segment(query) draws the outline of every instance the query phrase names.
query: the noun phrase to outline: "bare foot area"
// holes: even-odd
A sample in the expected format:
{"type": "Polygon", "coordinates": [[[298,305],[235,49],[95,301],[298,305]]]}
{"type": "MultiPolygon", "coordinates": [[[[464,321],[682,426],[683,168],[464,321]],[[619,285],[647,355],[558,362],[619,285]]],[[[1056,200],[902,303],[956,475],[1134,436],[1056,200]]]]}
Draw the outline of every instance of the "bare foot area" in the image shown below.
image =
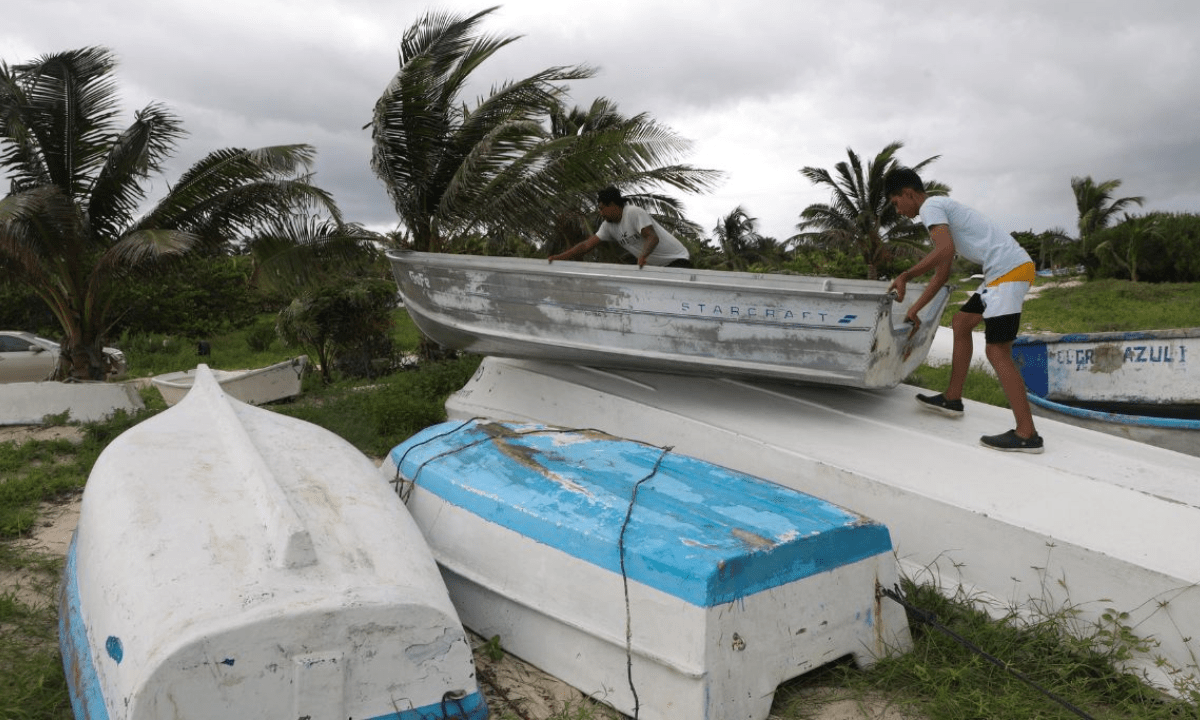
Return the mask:
{"type": "Polygon", "coordinates": [[[64,438],[77,442],[82,439],[82,432],[78,426],[55,426],[47,427],[39,425],[15,425],[13,426],[0,426],[0,443],[9,442],[21,443],[30,440],[50,440],[64,438]]]}
{"type": "MultiPolygon", "coordinates": [[[[37,522],[28,537],[7,542],[18,554],[30,558],[21,569],[0,568],[0,595],[12,593],[20,602],[37,608],[56,601],[58,578],[53,561],[64,559],[78,519],[82,492],[39,505],[37,522]]],[[[82,431],[76,426],[59,426],[47,427],[31,425],[27,426],[0,426],[0,443],[9,442],[22,443],[31,440],[67,439],[78,443],[82,438],[82,431]]]]}
{"type": "Polygon", "coordinates": [[[52,568],[59,567],[38,560],[60,560],[65,558],[79,515],[82,492],[39,506],[37,522],[29,537],[9,542],[13,548],[27,553],[31,560],[26,567],[16,570],[0,568],[0,596],[11,592],[22,603],[35,607],[56,602],[59,576],[52,568]]]}

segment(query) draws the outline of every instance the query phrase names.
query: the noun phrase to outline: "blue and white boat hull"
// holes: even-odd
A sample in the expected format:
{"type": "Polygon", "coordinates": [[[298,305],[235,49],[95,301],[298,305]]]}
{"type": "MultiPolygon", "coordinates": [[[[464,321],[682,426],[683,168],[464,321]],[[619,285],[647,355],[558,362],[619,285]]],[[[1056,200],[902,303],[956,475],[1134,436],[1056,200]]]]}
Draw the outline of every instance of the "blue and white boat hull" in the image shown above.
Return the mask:
{"type": "Polygon", "coordinates": [[[1034,413],[1084,428],[1200,457],[1200,328],[1143,331],[1029,335],[1018,337],[1013,347],[1014,359],[1024,378],[1034,413]]]}
{"type": "Polygon", "coordinates": [[[863,666],[888,653],[905,651],[911,643],[903,610],[877,593],[899,581],[886,527],[811,496],[680,454],[594,432],[488,422],[445,423],[425,430],[391,451],[381,470],[395,483],[434,552],[464,624],[486,637],[499,636],[503,648],[622,712],[648,718],[765,719],[779,683],[849,654],[863,666]]]}

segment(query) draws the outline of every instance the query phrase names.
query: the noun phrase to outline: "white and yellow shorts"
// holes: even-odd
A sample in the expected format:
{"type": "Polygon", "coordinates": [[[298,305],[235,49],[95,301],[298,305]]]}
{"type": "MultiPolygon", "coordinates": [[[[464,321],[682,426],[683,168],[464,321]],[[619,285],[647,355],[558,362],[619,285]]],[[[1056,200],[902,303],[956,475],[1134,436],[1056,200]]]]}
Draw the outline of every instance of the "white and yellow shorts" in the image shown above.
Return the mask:
{"type": "Polygon", "coordinates": [[[982,314],[985,322],[985,340],[989,343],[1001,343],[1015,340],[1019,331],[1020,315],[1024,298],[1032,284],[1036,274],[1034,263],[1026,263],[1014,269],[997,279],[980,287],[963,306],[961,310],[968,313],[982,314]]]}

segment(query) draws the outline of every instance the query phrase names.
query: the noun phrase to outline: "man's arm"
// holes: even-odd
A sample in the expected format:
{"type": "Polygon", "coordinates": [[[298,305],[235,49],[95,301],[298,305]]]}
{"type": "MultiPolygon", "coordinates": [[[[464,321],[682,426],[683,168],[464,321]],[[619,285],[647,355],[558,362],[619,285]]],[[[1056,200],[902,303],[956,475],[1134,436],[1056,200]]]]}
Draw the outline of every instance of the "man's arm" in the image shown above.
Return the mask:
{"type": "Polygon", "coordinates": [[[644,244],[641,255],[638,258],[638,264],[639,268],[643,267],[659,242],[658,236],[652,225],[648,225],[640,230],[641,234],[644,240],[644,244]]]}
{"type": "Polygon", "coordinates": [[[935,248],[910,269],[902,273],[892,282],[891,288],[897,290],[897,301],[903,301],[906,291],[906,284],[909,279],[921,277],[932,269],[934,273],[921,296],[911,305],[906,314],[907,319],[914,323],[914,329],[919,326],[918,311],[928,304],[949,279],[955,253],[955,249],[952,236],[947,225],[939,224],[928,229],[935,248]]]}
{"type": "Polygon", "coordinates": [[[556,260],[567,260],[590,251],[596,247],[601,241],[597,234],[592,236],[559,254],[549,256],[548,260],[551,264],[556,260]]]}

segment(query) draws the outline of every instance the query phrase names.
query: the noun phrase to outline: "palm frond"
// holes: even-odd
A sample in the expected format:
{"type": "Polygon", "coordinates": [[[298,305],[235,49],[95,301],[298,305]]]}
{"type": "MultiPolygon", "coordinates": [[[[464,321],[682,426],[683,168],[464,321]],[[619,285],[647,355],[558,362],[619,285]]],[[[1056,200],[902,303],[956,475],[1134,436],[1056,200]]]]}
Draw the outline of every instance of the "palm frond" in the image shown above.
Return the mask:
{"type": "Polygon", "coordinates": [[[176,142],[184,133],[178,118],[161,106],[153,104],[135,114],[135,122],[112,143],[105,163],[97,175],[88,206],[91,223],[98,238],[119,238],[122,232],[131,225],[146,196],[145,187],[142,181],[152,173],[160,171],[164,160],[172,153],[176,142]]]}
{"type": "Polygon", "coordinates": [[[106,48],[91,47],[84,49],[45,55],[30,63],[15,66],[5,84],[9,89],[3,96],[6,106],[1,113],[5,119],[3,137],[11,140],[0,160],[0,164],[11,169],[19,188],[53,183],[75,197],[82,197],[89,191],[93,175],[102,163],[114,130],[114,120],[119,110],[115,80],[112,75],[116,57],[106,48]]]}
{"type": "Polygon", "coordinates": [[[595,70],[585,65],[557,66],[496,86],[469,105],[461,96],[475,70],[518,37],[481,34],[476,27],[494,8],[469,16],[430,12],[406,31],[401,45],[400,67],[375,106],[371,125],[373,142],[372,168],[385,184],[397,212],[418,249],[428,249],[452,235],[504,228],[502,232],[547,237],[554,233],[555,219],[579,211],[587,196],[607,184],[636,187],[666,183],[690,190],[708,185],[717,174],[680,165],[662,169],[686,149],[686,142],[642,115],[625,120],[610,101],[599,99],[587,110],[564,108],[568,82],[593,77],[595,70]]]}
{"type": "Polygon", "coordinates": [[[278,216],[313,207],[321,207],[340,221],[340,214],[331,195],[311,184],[309,175],[298,174],[311,166],[313,153],[311,146],[300,144],[265,147],[252,150],[233,148],[214,151],[190,167],[162,200],[135,224],[132,229],[167,228],[188,229],[213,241],[221,242],[251,229],[257,224],[270,222],[278,216]]]}
{"type": "Polygon", "coordinates": [[[377,244],[382,238],[358,224],[342,224],[332,219],[319,216],[289,215],[262,227],[247,240],[246,246],[255,263],[254,281],[269,289],[299,294],[318,286],[338,282],[338,278],[349,277],[365,270],[378,258],[377,244]]]}

